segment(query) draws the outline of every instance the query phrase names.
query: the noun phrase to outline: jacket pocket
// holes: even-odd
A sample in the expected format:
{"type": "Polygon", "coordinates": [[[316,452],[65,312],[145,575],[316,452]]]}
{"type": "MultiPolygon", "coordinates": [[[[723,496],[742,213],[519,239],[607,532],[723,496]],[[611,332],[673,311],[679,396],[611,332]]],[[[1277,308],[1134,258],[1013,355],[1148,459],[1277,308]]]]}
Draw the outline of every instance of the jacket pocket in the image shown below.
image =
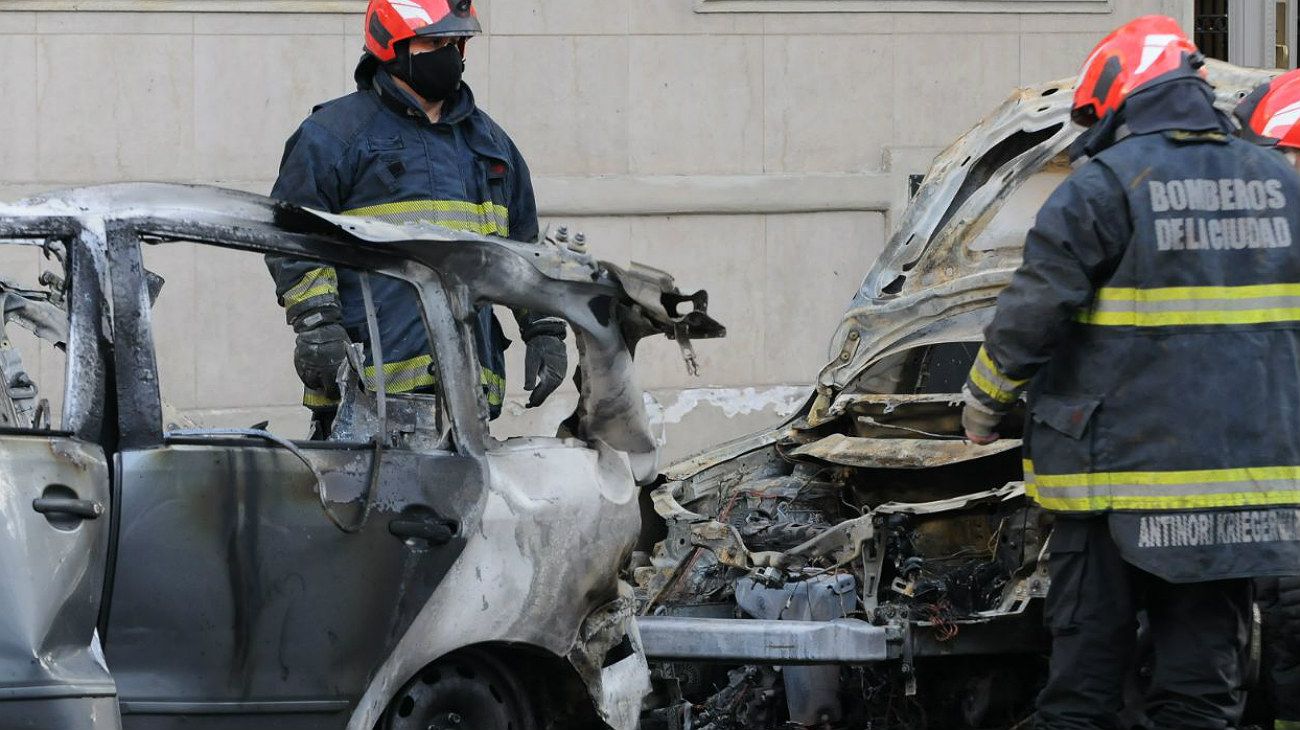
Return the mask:
{"type": "Polygon", "coordinates": [[[1083,437],[1095,413],[1101,402],[1100,398],[1089,396],[1041,394],[1034,398],[1030,408],[1032,421],[1045,425],[1058,432],[1077,440],[1083,437]]]}
{"type": "Polygon", "coordinates": [[[1075,395],[1037,394],[1030,403],[1030,424],[1026,431],[1025,450],[1037,474],[1079,474],[1092,472],[1095,435],[1095,417],[1102,400],[1095,396],[1075,395]]]}
{"type": "Polygon", "coordinates": [[[485,212],[485,224],[489,228],[483,232],[508,237],[509,187],[510,167],[505,161],[490,157],[478,156],[475,161],[480,197],[474,202],[481,204],[490,203],[494,208],[485,212]]]}
{"type": "MultiPolygon", "coordinates": [[[[386,198],[399,194],[401,190],[401,181],[407,172],[407,163],[405,157],[405,144],[400,135],[381,135],[368,138],[365,143],[370,163],[366,172],[374,176],[383,189],[377,194],[386,198]]],[[[363,180],[367,175],[363,173],[363,180]]]]}

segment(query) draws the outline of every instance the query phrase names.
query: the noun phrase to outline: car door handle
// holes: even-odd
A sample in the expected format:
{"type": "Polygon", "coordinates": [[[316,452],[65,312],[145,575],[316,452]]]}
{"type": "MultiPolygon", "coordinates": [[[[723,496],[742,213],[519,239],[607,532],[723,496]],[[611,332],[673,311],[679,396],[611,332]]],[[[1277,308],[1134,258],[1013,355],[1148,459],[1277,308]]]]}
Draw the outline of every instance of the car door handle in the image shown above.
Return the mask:
{"type": "Polygon", "coordinates": [[[423,540],[435,545],[446,545],[455,535],[458,526],[453,522],[416,519],[394,519],[389,524],[389,531],[393,536],[403,539],[414,539],[423,540]]]}
{"type": "Polygon", "coordinates": [[[90,500],[59,498],[37,498],[33,500],[32,507],[36,512],[45,515],[65,515],[82,519],[97,519],[103,512],[102,504],[90,500]]]}

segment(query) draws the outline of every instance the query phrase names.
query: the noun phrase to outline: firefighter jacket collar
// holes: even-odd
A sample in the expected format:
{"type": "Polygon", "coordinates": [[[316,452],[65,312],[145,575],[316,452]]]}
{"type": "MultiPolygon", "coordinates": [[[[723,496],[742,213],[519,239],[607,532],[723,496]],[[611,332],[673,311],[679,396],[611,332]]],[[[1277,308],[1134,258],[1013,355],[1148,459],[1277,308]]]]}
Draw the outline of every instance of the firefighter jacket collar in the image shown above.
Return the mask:
{"type": "Polygon", "coordinates": [[[1207,83],[1195,76],[1180,76],[1135,92],[1116,113],[1108,115],[1082,134],[1070,147],[1069,156],[1073,163],[1095,156],[1128,136],[1173,131],[1232,133],[1233,128],[1227,117],[1213,106],[1213,92],[1207,83]]]}

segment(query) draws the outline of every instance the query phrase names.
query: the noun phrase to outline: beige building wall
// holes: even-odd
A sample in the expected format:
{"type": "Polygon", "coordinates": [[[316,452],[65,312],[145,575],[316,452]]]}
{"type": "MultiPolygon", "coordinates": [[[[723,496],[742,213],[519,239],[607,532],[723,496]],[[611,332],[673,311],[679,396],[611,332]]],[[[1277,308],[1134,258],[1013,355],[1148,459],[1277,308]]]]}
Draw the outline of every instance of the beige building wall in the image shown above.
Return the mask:
{"type": "MultiPolygon", "coordinates": [[[[701,377],[687,376],[675,344],[659,340],[639,352],[641,379],[673,457],[774,422],[801,404],[841,312],[886,241],[892,219],[906,202],[909,174],[924,173],[932,156],[1021,85],[1074,74],[1090,47],[1115,25],[1137,15],[1161,11],[1190,22],[1191,0],[1002,0],[478,0],[488,35],[469,44],[468,79],[482,106],[511,133],[532,166],[544,221],[585,230],[597,256],[619,263],[636,260],[673,271],[683,289],[709,288],[712,312],[730,328],[727,340],[698,343],[701,377]],[[1102,12],[752,12],[794,6],[852,10],[888,7],[1086,9],[1102,12]]],[[[362,1],[316,3],[178,2],[178,8],[357,7],[353,13],[24,11],[20,8],[105,7],[91,0],[71,3],[0,0],[0,197],[7,200],[55,187],[124,180],[158,180],[214,183],[266,193],[274,180],[284,141],[316,103],[347,93],[359,51],[362,1]]],[[[242,254],[181,248],[148,252],[148,262],[169,280],[156,313],[165,396],[183,413],[207,425],[246,425],[268,417],[279,431],[299,436],[305,420],[290,359],[292,341],[259,260],[242,254]]],[[[540,412],[524,412],[516,391],[498,433],[543,432],[573,403],[565,392],[540,412]]],[[[518,392],[522,345],[511,349],[511,385],[518,392]]],[[[117,8],[167,6],[123,0],[117,8]]]]}

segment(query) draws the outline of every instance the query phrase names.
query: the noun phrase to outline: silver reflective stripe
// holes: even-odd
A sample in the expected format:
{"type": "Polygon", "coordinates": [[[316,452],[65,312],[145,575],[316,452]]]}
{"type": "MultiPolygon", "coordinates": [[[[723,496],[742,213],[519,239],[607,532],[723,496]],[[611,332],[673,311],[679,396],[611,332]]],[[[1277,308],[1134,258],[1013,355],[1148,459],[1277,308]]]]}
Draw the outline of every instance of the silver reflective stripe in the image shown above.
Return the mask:
{"type": "Polygon", "coordinates": [[[1151,312],[1184,312],[1235,311],[1289,309],[1300,309],[1300,296],[1282,296],[1276,297],[1213,299],[1184,299],[1149,301],[1145,300],[1098,300],[1092,310],[1101,313],[1122,312],[1146,313],[1151,312]]]}

